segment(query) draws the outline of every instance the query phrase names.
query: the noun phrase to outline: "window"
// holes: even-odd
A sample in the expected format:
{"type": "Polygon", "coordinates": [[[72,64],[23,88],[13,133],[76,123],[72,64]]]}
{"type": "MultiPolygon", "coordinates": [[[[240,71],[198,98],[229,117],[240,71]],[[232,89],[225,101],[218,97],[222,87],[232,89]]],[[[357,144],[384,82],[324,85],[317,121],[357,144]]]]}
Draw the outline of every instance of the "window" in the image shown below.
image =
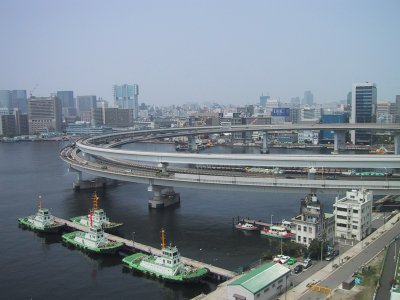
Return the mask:
{"type": "Polygon", "coordinates": [[[284,280],[282,278],[278,280],[278,284],[282,282],[284,280]]]}
{"type": "Polygon", "coordinates": [[[269,291],[269,287],[266,288],[266,290],[265,288],[263,292],[265,293],[269,291]]]}
{"type": "Polygon", "coordinates": [[[307,226],[303,226],[303,231],[306,232],[307,232],[307,226]]]}
{"type": "Polygon", "coordinates": [[[313,238],[309,238],[309,243],[311,243],[312,239],[313,238]]]}
{"type": "Polygon", "coordinates": [[[309,227],[309,233],[312,233],[312,227],[309,227]]]}
{"type": "Polygon", "coordinates": [[[298,225],[298,231],[301,231],[301,225],[298,225]]]}
{"type": "Polygon", "coordinates": [[[354,209],[353,208],[353,213],[358,213],[358,210],[354,209]]]}
{"type": "Polygon", "coordinates": [[[354,225],[353,224],[353,229],[358,229],[358,226],[354,225]]]}
{"type": "Polygon", "coordinates": [[[301,242],[301,236],[298,236],[298,242],[301,242]]]}
{"type": "Polygon", "coordinates": [[[347,208],[337,207],[337,209],[338,211],[347,212],[347,208]]]}
{"type": "Polygon", "coordinates": [[[347,225],[346,224],[338,223],[337,222],[337,226],[340,227],[347,227],[347,225]]]}
{"type": "Polygon", "coordinates": [[[338,215],[337,214],[337,219],[347,219],[347,217],[346,216],[338,215]]]}
{"type": "Polygon", "coordinates": [[[306,243],[307,243],[307,238],[305,237],[303,237],[303,242],[306,243]]]}

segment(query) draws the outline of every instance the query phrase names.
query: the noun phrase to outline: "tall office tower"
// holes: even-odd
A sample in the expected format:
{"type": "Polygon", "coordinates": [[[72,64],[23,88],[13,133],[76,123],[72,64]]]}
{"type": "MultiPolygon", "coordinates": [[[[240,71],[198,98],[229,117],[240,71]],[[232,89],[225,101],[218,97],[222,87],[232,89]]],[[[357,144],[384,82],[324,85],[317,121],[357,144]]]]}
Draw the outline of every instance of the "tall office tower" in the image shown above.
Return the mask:
{"type": "Polygon", "coordinates": [[[269,98],[270,100],[270,96],[267,96],[261,95],[259,100],[259,104],[261,107],[265,107],[268,100],[269,98]]]}
{"type": "Polygon", "coordinates": [[[92,113],[93,111],[96,107],[97,97],[94,95],[89,95],[85,96],[77,96],[77,113],[81,120],[87,122],[91,122],[92,118],[92,113]]]}
{"type": "Polygon", "coordinates": [[[11,105],[12,109],[18,109],[21,113],[26,114],[27,112],[27,94],[26,90],[12,90],[10,91],[11,97],[11,105]]]}
{"type": "Polygon", "coordinates": [[[61,131],[62,117],[62,107],[60,99],[53,97],[30,97],[28,100],[28,117],[29,133],[34,134],[47,131],[61,131]]]}
{"type": "MultiPolygon", "coordinates": [[[[361,83],[353,84],[352,91],[352,103],[351,116],[350,123],[375,123],[376,121],[377,94],[377,89],[375,83],[364,82],[366,83],[361,83]]],[[[353,130],[351,133],[351,140],[353,144],[370,144],[372,136],[370,132],[362,132],[353,130]]]]}
{"type": "Polygon", "coordinates": [[[76,107],[74,98],[73,93],[73,91],[57,91],[57,97],[60,101],[62,106],[62,117],[65,118],[71,116],[76,116],[76,107]]]}
{"type": "Polygon", "coordinates": [[[4,109],[3,110],[7,109],[8,114],[12,109],[11,102],[11,94],[9,90],[0,90],[0,108],[4,109]]]}
{"type": "Polygon", "coordinates": [[[396,100],[397,114],[399,114],[400,116],[400,95],[396,95],[396,100]]]}
{"type": "Polygon", "coordinates": [[[138,115],[138,104],[139,86],[136,84],[131,85],[129,84],[125,84],[121,85],[113,85],[114,104],[119,108],[127,109],[131,109],[133,112],[133,119],[137,121],[138,115]]]}
{"type": "Polygon", "coordinates": [[[314,97],[311,91],[306,91],[304,92],[303,105],[309,105],[309,106],[313,105],[314,101],[314,97]]]}
{"type": "Polygon", "coordinates": [[[350,92],[352,91],[348,92],[347,97],[347,106],[350,107],[351,107],[352,103],[352,92],[350,92]]]}

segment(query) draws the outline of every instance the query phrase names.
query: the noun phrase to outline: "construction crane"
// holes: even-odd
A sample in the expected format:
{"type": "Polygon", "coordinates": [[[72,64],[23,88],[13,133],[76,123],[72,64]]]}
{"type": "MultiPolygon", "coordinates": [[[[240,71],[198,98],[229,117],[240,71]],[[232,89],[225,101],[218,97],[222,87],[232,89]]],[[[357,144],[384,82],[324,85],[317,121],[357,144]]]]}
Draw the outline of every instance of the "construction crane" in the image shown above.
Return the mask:
{"type": "Polygon", "coordinates": [[[30,91],[30,97],[32,97],[32,93],[35,91],[38,86],[38,84],[36,84],[30,91]]]}

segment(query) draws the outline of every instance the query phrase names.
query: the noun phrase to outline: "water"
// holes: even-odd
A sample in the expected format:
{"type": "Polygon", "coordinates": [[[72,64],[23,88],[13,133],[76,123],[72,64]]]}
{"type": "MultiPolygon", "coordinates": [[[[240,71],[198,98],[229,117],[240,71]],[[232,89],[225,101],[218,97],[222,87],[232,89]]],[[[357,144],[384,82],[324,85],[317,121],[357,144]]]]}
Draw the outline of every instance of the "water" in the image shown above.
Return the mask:
{"type": "MultiPolygon", "coordinates": [[[[183,286],[159,282],[124,271],[121,264],[121,257],[93,257],[76,250],[72,250],[62,245],[59,235],[45,236],[18,227],[16,218],[34,213],[37,209],[37,197],[40,192],[43,197],[43,205],[51,209],[52,214],[64,218],[85,214],[91,206],[91,191],[74,192],[71,187],[76,174],[68,172],[67,167],[58,156],[60,145],[56,142],[23,142],[19,143],[0,144],[0,185],[1,191],[0,210],[1,226],[0,263],[1,267],[0,278],[1,295],[3,299],[83,299],[188,299],[202,292],[207,293],[216,288],[215,283],[203,282],[197,285],[183,286]]],[[[241,232],[232,228],[232,218],[237,216],[254,218],[269,221],[272,214],[274,222],[291,218],[299,212],[299,200],[304,194],[264,193],[253,193],[184,189],[177,189],[181,194],[181,205],[175,208],[159,211],[148,209],[147,200],[151,195],[147,190],[147,185],[124,183],[117,186],[99,191],[100,207],[104,208],[112,220],[124,222],[124,226],[119,231],[119,235],[129,238],[134,234],[135,240],[156,247],[160,247],[160,229],[165,228],[168,240],[177,245],[182,255],[232,270],[258,260],[268,246],[267,239],[258,234],[241,232]]],[[[136,146],[152,151],[158,149],[173,149],[173,145],[156,146],[152,144],[140,144],[136,146]]],[[[330,209],[334,197],[322,194],[320,198],[330,209]]],[[[233,150],[239,153],[257,151],[256,147],[233,150]]],[[[210,151],[220,152],[227,151],[225,147],[217,147],[210,151]]]]}

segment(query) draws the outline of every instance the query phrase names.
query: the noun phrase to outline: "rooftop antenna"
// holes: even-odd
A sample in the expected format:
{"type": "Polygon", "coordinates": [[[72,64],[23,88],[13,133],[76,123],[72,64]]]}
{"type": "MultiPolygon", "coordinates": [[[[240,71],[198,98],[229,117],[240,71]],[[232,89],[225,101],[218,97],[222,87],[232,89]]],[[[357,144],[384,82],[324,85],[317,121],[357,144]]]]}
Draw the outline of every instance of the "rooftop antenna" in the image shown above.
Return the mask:
{"type": "Polygon", "coordinates": [[[98,202],[99,198],[96,191],[94,191],[92,197],[92,211],[97,210],[98,208],[98,202]]]}
{"type": "Polygon", "coordinates": [[[41,209],[42,209],[42,198],[41,194],[39,194],[38,199],[38,208],[41,209]]]}
{"type": "Polygon", "coordinates": [[[161,238],[162,244],[161,245],[163,250],[165,247],[165,232],[163,228],[161,231],[161,238]]]}

